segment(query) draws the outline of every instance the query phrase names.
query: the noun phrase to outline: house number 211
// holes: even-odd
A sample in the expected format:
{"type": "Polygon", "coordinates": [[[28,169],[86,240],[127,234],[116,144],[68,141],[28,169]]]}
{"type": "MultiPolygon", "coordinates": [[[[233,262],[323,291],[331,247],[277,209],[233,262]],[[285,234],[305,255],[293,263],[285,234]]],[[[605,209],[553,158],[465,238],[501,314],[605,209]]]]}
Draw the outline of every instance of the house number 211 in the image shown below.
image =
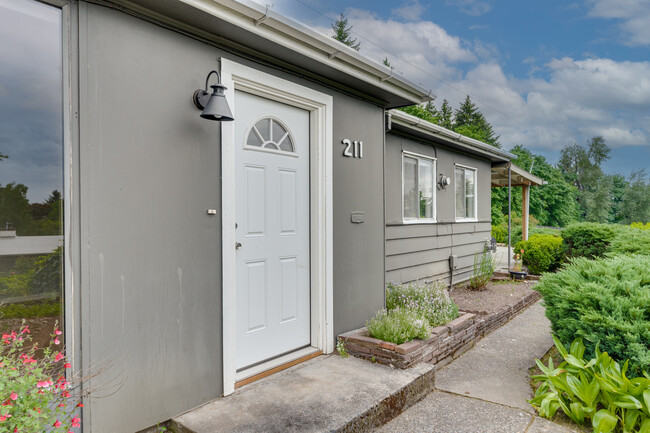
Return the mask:
{"type": "Polygon", "coordinates": [[[363,156],[363,142],[355,140],[351,141],[348,139],[343,139],[342,142],[346,146],[343,152],[343,156],[347,157],[362,158],[363,156]]]}

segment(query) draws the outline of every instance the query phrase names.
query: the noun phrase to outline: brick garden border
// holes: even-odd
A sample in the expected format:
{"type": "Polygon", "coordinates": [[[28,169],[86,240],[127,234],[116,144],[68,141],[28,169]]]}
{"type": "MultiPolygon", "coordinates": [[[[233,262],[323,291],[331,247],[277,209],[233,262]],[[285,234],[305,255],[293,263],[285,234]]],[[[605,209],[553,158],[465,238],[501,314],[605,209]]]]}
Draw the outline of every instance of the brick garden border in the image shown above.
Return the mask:
{"type": "Polygon", "coordinates": [[[346,350],[350,355],[403,369],[408,368],[420,362],[425,362],[433,364],[445,364],[470,348],[474,342],[506,323],[524,309],[531,305],[541,298],[540,294],[534,291],[513,304],[507,305],[490,314],[482,311],[474,313],[466,312],[461,313],[459,317],[445,325],[434,328],[430,338],[426,340],[414,340],[398,345],[370,337],[367,329],[363,328],[340,335],[338,338],[344,342],[346,350]]]}

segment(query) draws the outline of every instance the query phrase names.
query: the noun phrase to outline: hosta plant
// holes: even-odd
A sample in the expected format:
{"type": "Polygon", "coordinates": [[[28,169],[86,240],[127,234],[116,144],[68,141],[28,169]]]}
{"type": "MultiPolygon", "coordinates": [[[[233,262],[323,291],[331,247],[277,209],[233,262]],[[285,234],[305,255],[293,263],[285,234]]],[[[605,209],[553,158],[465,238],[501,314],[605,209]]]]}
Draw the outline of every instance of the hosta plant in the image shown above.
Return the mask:
{"type": "Polygon", "coordinates": [[[66,376],[66,372],[71,367],[62,351],[60,338],[61,332],[55,328],[50,346],[42,349],[30,344],[31,340],[29,327],[23,324],[20,330],[2,334],[0,353],[0,433],[23,433],[42,432],[65,433],[80,425],[79,407],[83,407],[73,386],[66,376]]]}
{"type": "Polygon", "coordinates": [[[650,378],[645,371],[643,377],[627,378],[627,361],[621,366],[605,352],[601,352],[596,346],[595,357],[589,360],[584,359],[585,347],[581,339],[574,340],[568,351],[558,339],[554,337],[555,345],[564,360],[556,367],[551,356],[546,367],[540,360],[535,360],[542,373],[531,378],[541,384],[530,402],[544,418],[552,418],[559,409],[581,426],[590,420],[595,433],[621,432],[626,433],[650,433],[650,378]]]}

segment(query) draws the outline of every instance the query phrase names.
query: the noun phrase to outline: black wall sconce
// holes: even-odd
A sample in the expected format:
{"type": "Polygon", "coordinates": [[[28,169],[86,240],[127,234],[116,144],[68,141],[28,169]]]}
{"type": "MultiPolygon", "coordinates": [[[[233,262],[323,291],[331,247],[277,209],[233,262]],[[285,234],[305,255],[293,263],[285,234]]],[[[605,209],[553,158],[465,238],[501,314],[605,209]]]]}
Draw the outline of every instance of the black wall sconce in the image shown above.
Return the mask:
{"type": "Polygon", "coordinates": [[[200,116],[206,119],[218,121],[230,121],[234,120],[226,99],[224,92],[226,88],[221,82],[220,74],[215,69],[208,74],[206,78],[205,90],[199,89],[194,92],[193,97],[193,104],[199,109],[203,110],[200,116]],[[214,92],[208,93],[208,83],[209,79],[212,74],[216,74],[218,79],[217,83],[210,86],[214,92]]]}

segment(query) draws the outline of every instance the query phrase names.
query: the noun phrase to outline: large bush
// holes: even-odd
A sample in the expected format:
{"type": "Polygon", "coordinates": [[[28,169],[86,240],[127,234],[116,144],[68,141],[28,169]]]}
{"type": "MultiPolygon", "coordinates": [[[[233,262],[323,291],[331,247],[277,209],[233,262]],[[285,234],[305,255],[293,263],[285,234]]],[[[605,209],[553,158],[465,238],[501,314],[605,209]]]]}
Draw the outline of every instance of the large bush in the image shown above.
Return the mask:
{"type": "Polygon", "coordinates": [[[650,230],[622,227],[617,230],[616,235],[609,245],[606,252],[606,256],[612,256],[620,254],[639,254],[650,255],[650,230]]]}
{"type": "Polygon", "coordinates": [[[578,223],[569,226],[562,231],[562,237],[564,240],[564,246],[567,257],[580,257],[595,258],[604,255],[609,245],[617,233],[618,227],[613,225],[594,223],[578,223]]]}
{"type": "Polygon", "coordinates": [[[593,260],[582,258],[575,259],[558,273],[545,275],[535,287],[543,296],[547,316],[551,322],[553,331],[564,345],[569,345],[576,337],[582,337],[585,341],[588,356],[593,356],[596,344],[600,341],[600,348],[622,362],[629,358],[629,370],[632,375],[639,375],[642,370],[650,371],[650,256],[640,255],[621,255],[616,257],[593,260]]]}
{"type": "Polygon", "coordinates": [[[523,249],[523,263],[528,266],[529,271],[534,274],[540,274],[543,272],[554,271],[562,264],[564,257],[562,238],[551,235],[532,235],[528,241],[521,241],[515,245],[514,251],[518,252],[523,249]]]}
{"type": "Polygon", "coordinates": [[[500,225],[492,225],[491,228],[491,236],[494,237],[497,243],[506,244],[507,242],[507,238],[508,234],[507,225],[506,226],[500,225]]]}
{"type": "Polygon", "coordinates": [[[412,283],[408,284],[400,285],[389,283],[386,289],[386,307],[389,312],[392,310],[399,308],[410,310],[415,312],[426,320],[431,326],[435,327],[446,323],[458,317],[458,307],[451,299],[445,287],[442,283],[439,282],[426,285],[421,285],[412,283]]]}

